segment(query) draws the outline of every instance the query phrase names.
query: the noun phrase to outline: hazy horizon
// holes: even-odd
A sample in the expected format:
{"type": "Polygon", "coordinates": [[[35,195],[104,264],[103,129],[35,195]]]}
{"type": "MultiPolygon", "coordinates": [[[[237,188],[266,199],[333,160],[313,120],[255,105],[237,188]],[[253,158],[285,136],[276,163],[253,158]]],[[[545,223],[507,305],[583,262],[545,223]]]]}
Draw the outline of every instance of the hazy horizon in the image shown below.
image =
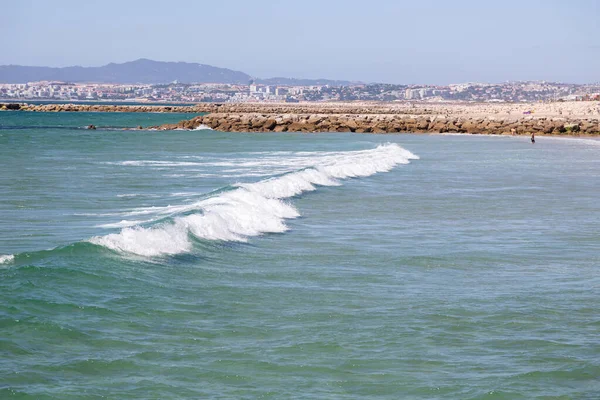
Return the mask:
{"type": "MultiPolygon", "coordinates": [[[[442,86],[446,85],[471,83],[492,84],[501,84],[515,82],[541,82],[573,84],[596,84],[599,82],[579,82],[557,81],[544,80],[540,79],[520,80],[490,81],[463,81],[449,82],[445,84],[435,84],[424,82],[413,83],[409,82],[392,82],[349,80],[338,79],[335,77],[323,77],[325,76],[313,77],[281,76],[271,76],[265,77],[253,76],[252,79],[260,79],[265,80],[282,78],[280,79],[315,80],[347,81],[359,84],[386,84],[409,85],[419,85],[442,86]]],[[[102,67],[112,63],[112,62],[100,65],[71,65],[63,67],[56,67],[44,65],[30,65],[8,64],[11,65],[23,67],[45,67],[54,68],[77,67],[89,68],[102,67]]],[[[163,60],[145,59],[150,61],[161,62],[186,63],[194,63],[182,60],[176,61],[163,60]]],[[[141,60],[146,58],[140,58],[142,59],[131,60],[116,64],[130,63],[141,60]]],[[[236,70],[233,68],[226,68],[228,69],[240,72],[246,72],[241,70],[236,70]]],[[[221,68],[219,65],[213,65],[212,66],[221,68]]],[[[91,81],[85,81],[89,83],[94,83],[91,81]]]]}
{"type": "Polygon", "coordinates": [[[0,54],[0,65],[14,65],[60,67],[73,66],[94,67],[144,58],[160,61],[200,63],[240,71],[259,78],[284,77],[303,79],[324,79],[405,84],[444,84],[466,82],[547,81],[577,83],[592,83],[600,81],[600,40],[596,34],[600,4],[593,0],[582,0],[574,4],[552,1],[507,1],[502,4],[484,4],[470,0],[447,2],[428,0],[415,4],[406,1],[376,0],[367,3],[335,0],[322,4],[314,0],[274,5],[265,0],[249,5],[241,1],[231,1],[227,5],[186,1],[163,3],[152,1],[117,2],[113,0],[95,4],[64,0],[51,3],[30,0],[4,4],[5,22],[0,30],[4,37],[18,36],[18,40],[4,41],[0,54]]]}

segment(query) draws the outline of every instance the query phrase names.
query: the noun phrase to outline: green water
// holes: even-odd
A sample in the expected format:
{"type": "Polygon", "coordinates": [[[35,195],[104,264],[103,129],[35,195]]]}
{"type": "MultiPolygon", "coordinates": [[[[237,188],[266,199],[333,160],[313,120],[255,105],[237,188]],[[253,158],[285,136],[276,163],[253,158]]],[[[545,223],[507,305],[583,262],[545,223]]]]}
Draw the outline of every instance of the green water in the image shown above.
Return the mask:
{"type": "Polygon", "coordinates": [[[145,128],[167,123],[174,123],[192,118],[196,115],[203,115],[201,114],[179,113],[149,113],[127,112],[120,113],[98,112],[56,112],[42,113],[21,111],[19,112],[6,112],[0,113],[0,133],[5,130],[25,130],[37,133],[31,129],[46,129],[44,133],[48,134],[50,130],[67,129],[73,131],[77,129],[85,129],[90,125],[94,125],[98,128],[103,129],[128,128],[137,128],[139,125],[145,128]]]}
{"type": "Polygon", "coordinates": [[[0,398],[31,399],[354,398],[425,399],[597,399],[600,392],[599,231],[600,143],[593,140],[571,140],[540,137],[535,145],[520,137],[339,134],[235,134],[205,130],[165,132],[79,129],[88,124],[113,127],[161,124],[182,119],[170,114],[4,113],[0,118],[0,398]]]}

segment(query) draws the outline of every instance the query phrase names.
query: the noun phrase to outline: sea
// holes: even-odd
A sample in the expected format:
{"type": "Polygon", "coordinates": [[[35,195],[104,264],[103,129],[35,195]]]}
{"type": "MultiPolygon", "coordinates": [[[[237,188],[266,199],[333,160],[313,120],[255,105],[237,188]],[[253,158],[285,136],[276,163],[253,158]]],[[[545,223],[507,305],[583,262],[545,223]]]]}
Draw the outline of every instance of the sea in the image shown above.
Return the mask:
{"type": "Polygon", "coordinates": [[[206,129],[169,131],[129,130],[192,118],[192,114],[1,112],[0,121],[0,399],[362,399],[600,399],[600,141],[541,137],[533,145],[527,137],[462,135],[322,133],[227,133],[206,129]]]}

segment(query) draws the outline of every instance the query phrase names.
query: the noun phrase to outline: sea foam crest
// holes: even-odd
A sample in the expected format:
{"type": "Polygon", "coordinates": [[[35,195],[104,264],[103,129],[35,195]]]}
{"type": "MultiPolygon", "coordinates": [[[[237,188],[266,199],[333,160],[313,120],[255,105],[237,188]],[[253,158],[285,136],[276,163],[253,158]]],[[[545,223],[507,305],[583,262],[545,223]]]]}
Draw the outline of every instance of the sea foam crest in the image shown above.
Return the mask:
{"type": "Polygon", "coordinates": [[[10,254],[8,255],[0,255],[0,265],[2,264],[6,264],[10,263],[14,261],[14,255],[10,254]]]}
{"type": "Polygon", "coordinates": [[[300,215],[296,208],[285,200],[304,192],[316,190],[317,186],[340,186],[339,180],[348,178],[369,176],[379,172],[385,172],[400,164],[407,164],[412,159],[419,159],[416,155],[396,144],[385,144],[369,150],[334,153],[311,157],[311,167],[254,183],[236,185],[235,189],[222,192],[217,195],[192,204],[181,206],[171,220],[147,227],[136,226],[123,228],[121,232],[92,238],[90,242],[121,252],[145,256],[173,255],[191,251],[193,246],[192,237],[205,240],[212,240],[245,242],[251,237],[267,233],[280,233],[289,230],[284,220],[296,218],[300,215]]]}

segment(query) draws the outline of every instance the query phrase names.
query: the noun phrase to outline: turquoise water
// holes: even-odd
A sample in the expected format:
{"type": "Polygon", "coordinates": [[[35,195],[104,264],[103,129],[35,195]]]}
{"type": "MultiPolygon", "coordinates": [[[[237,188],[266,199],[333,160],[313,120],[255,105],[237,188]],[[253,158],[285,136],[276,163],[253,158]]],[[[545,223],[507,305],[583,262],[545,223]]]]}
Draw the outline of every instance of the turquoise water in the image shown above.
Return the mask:
{"type": "Polygon", "coordinates": [[[106,101],[82,100],[84,101],[76,100],[42,100],[20,99],[9,98],[5,99],[0,98],[3,103],[22,103],[39,105],[40,104],[66,104],[89,105],[130,105],[153,106],[189,106],[196,105],[196,103],[180,102],[168,102],[146,101],[116,101],[112,100],[106,101]]]}
{"type": "Polygon", "coordinates": [[[520,137],[339,134],[234,134],[207,130],[166,132],[78,129],[89,124],[110,127],[152,125],[179,119],[172,114],[44,114],[0,112],[0,374],[0,398],[34,399],[159,398],[226,398],[595,399],[600,394],[599,235],[600,142],[592,140],[572,140],[540,137],[535,145],[520,137]]]}
{"type": "Polygon", "coordinates": [[[5,130],[10,130],[23,129],[27,130],[36,129],[45,129],[48,135],[50,130],[65,129],[73,130],[78,129],[85,129],[90,125],[94,125],[98,128],[106,129],[147,127],[160,125],[166,123],[175,123],[186,119],[190,119],[199,114],[181,113],[136,113],[138,112],[124,113],[94,112],[51,112],[47,113],[27,112],[4,112],[0,114],[0,133],[5,130]]]}

